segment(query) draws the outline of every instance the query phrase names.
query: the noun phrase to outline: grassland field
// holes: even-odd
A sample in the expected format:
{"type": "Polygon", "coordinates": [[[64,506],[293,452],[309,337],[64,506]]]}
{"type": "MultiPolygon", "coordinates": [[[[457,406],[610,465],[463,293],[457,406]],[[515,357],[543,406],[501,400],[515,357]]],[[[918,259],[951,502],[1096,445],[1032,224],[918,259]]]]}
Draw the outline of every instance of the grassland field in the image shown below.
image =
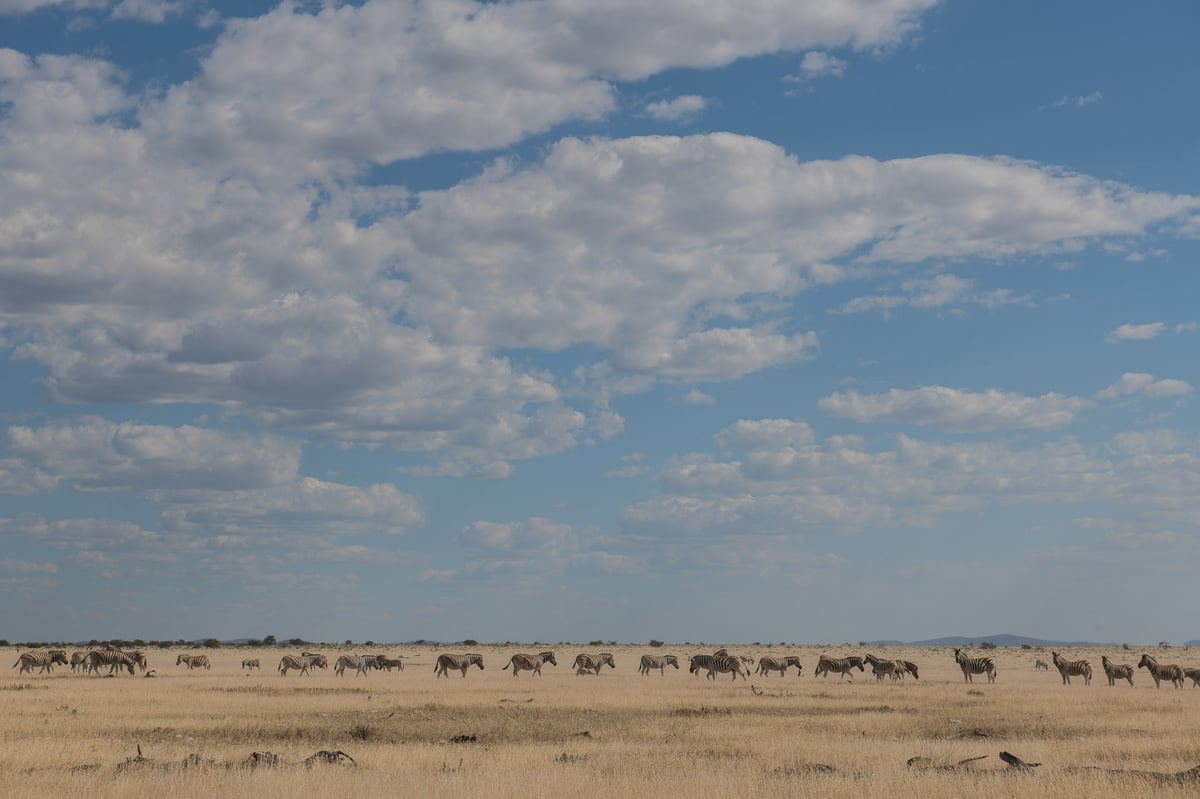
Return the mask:
{"type": "MultiPolygon", "coordinates": [[[[87,677],[59,665],[52,674],[19,675],[15,667],[0,674],[0,797],[306,797],[411,795],[424,797],[615,796],[850,796],[985,797],[1196,796],[1200,784],[1164,785],[1099,769],[1179,772],[1200,764],[1200,690],[1156,689],[1145,670],[1136,671],[1133,685],[1108,686],[1099,660],[1104,653],[1116,662],[1136,664],[1141,651],[1075,649],[1062,652],[1068,659],[1090,659],[1095,673],[1090,687],[1077,677],[1064,687],[1057,671],[1034,671],[1035,659],[1051,660],[1049,651],[1000,648],[986,652],[998,665],[995,685],[978,676],[968,685],[948,648],[877,647],[874,655],[917,662],[921,679],[877,684],[869,670],[850,679],[812,677],[819,654],[865,655],[859,647],[728,647],[738,655],[800,655],[804,674],[714,681],[687,673],[688,655],[713,652],[713,646],[603,647],[554,646],[559,666],[545,666],[541,677],[501,670],[513,652],[538,652],[543,646],[469,647],[484,654],[485,669],[436,679],[433,668],[437,653],[467,649],[418,647],[320,648],[332,664],[342,652],[404,656],[405,670],[338,677],[330,670],[280,677],[275,666],[290,649],[147,650],[154,676],[87,677]],[[140,747],[146,759],[177,762],[192,753],[238,764],[254,751],[269,751],[295,762],[323,749],[349,753],[358,767],[259,769],[117,770],[140,747]],[[617,669],[579,677],[570,666],[576,653],[614,652],[617,669]],[[677,654],[682,668],[644,677],[637,670],[641,654],[677,654]],[[190,671],[174,662],[184,650],[208,654],[213,669],[190,671]],[[997,756],[1002,749],[1042,765],[1028,774],[1006,767],[997,756]],[[914,756],[938,766],[987,755],[957,771],[907,767],[914,756]],[[260,658],[262,671],[242,671],[243,658],[260,658]]],[[[1200,651],[1153,649],[1160,662],[1200,667],[1200,651]]],[[[5,667],[17,660],[19,650],[8,648],[5,667]]]]}

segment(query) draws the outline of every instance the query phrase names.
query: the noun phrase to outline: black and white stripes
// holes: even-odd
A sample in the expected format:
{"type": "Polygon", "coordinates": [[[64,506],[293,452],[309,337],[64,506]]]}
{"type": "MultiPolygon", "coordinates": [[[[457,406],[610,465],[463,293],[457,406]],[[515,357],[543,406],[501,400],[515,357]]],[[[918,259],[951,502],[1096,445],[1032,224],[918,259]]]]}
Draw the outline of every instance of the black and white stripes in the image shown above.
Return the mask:
{"type": "Polygon", "coordinates": [[[447,676],[446,672],[451,669],[460,670],[461,675],[464,679],[470,665],[476,665],[480,670],[484,670],[483,658],[481,654],[441,654],[437,659],[434,670],[436,677],[447,676]]]}
{"type": "Polygon", "coordinates": [[[1084,677],[1085,685],[1090,685],[1092,674],[1092,669],[1089,662],[1085,660],[1069,661],[1065,660],[1058,652],[1052,652],[1052,661],[1060,674],[1064,685],[1070,685],[1070,676],[1080,676],[1084,677]]]}
{"type": "Polygon", "coordinates": [[[986,674],[990,683],[994,683],[996,678],[996,668],[993,659],[985,656],[971,657],[965,654],[961,649],[954,648],[954,656],[963,673],[965,682],[973,682],[973,674],[986,674]]]}

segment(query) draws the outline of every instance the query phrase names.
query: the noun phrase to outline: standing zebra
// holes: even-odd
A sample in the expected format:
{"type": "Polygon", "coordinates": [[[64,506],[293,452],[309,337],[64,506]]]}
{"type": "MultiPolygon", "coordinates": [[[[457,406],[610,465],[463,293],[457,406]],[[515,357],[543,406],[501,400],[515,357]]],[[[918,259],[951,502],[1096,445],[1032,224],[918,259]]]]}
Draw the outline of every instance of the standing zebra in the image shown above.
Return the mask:
{"type": "Polygon", "coordinates": [[[660,669],[660,676],[664,675],[666,665],[672,665],[677,671],[679,668],[677,657],[673,655],[658,656],[654,655],[645,654],[641,656],[639,668],[639,673],[646,677],[651,669],[656,668],[660,669]]]}
{"type": "Polygon", "coordinates": [[[578,654],[575,660],[573,666],[577,671],[577,675],[586,673],[590,671],[595,673],[598,677],[603,666],[608,665],[615,670],[615,662],[612,653],[601,653],[596,655],[578,654]]]}
{"type": "Polygon", "coordinates": [[[716,673],[732,673],[732,680],[735,681],[739,675],[747,680],[749,671],[741,657],[727,655],[697,655],[690,657],[690,674],[696,674],[702,669],[707,670],[707,678],[715,680],[716,673]]]}
{"type": "Polygon", "coordinates": [[[777,658],[769,656],[764,656],[759,659],[757,674],[764,675],[768,675],[772,671],[779,671],[781,678],[785,675],[788,668],[795,666],[798,672],[797,676],[800,677],[802,673],[802,667],[799,657],[795,656],[787,656],[781,660],[777,658]]]}
{"type": "Polygon", "coordinates": [[[367,669],[372,668],[376,661],[374,657],[368,657],[349,655],[342,655],[338,659],[334,668],[336,675],[340,677],[344,675],[344,670],[348,667],[356,669],[356,676],[365,676],[367,669]]]}
{"type": "Polygon", "coordinates": [[[480,670],[484,670],[483,658],[482,654],[440,654],[435,664],[435,677],[447,676],[447,669],[459,669],[464,679],[470,665],[477,665],[480,670]]]}
{"type": "Polygon", "coordinates": [[[878,658],[872,654],[868,653],[864,659],[866,663],[872,664],[873,674],[878,682],[881,682],[885,676],[890,677],[894,682],[897,678],[897,667],[902,662],[894,660],[883,660],[878,658]]]}
{"type": "Polygon", "coordinates": [[[197,668],[211,669],[211,664],[207,655],[201,654],[197,655],[181,654],[177,658],[176,665],[184,664],[191,670],[197,668]]]}
{"type": "Polygon", "coordinates": [[[531,670],[534,675],[541,676],[541,666],[547,662],[557,667],[554,653],[550,651],[544,651],[535,656],[524,654],[515,654],[511,656],[510,660],[501,670],[506,670],[511,664],[513,677],[517,677],[521,670],[531,670]]]}
{"type": "Polygon", "coordinates": [[[1049,671],[1049,665],[1045,661],[1041,659],[1037,659],[1035,662],[1035,671],[1049,671]]]}
{"type": "Polygon", "coordinates": [[[1083,676],[1085,680],[1085,685],[1090,685],[1092,673],[1092,669],[1089,662],[1085,660],[1071,661],[1066,660],[1056,652],[1052,652],[1052,661],[1059,672],[1062,678],[1064,685],[1070,685],[1070,676],[1083,676]]]}
{"type": "Polygon", "coordinates": [[[60,649],[45,653],[39,652],[26,652],[21,654],[13,667],[20,666],[19,675],[38,667],[41,672],[52,673],[54,664],[69,665],[64,653],[60,649]]]}
{"type": "Polygon", "coordinates": [[[831,672],[838,673],[844,677],[849,676],[853,680],[851,672],[853,668],[857,668],[861,671],[865,671],[864,659],[857,656],[850,656],[845,658],[837,659],[822,654],[813,677],[826,676],[831,672]]]}
{"type": "Polygon", "coordinates": [[[964,675],[964,681],[973,683],[973,675],[987,673],[989,683],[995,683],[996,669],[993,659],[985,656],[975,657],[970,657],[957,648],[954,648],[954,657],[964,675]]]}
{"type": "Polygon", "coordinates": [[[70,661],[70,667],[73,672],[77,671],[79,667],[83,665],[86,660],[87,653],[82,651],[77,651],[72,654],[70,661]]]}
{"type": "Polygon", "coordinates": [[[94,650],[89,653],[85,662],[85,669],[92,674],[98,673],[100,668],[108,665],[110,669],[110,675],[119,671],[122,667],[126,668],[132,677],[134,673],[136,662],[126,653],[113,649],[94,650]]]}
{"type": "Polygon", "coordinates": [[[1159,665],[1156,660],[1147,654],[1143,654],[1137,668],[1147,668],[1155,682],[1156,688],[1160,688],[1160,680],[1170,680],[1176,688],[1183,688],[1184,682],[1184,676],[1181,667],[1177,665],[1159,665]]]}
{"type": "Polygon", "coordinates": [[[277,670],[285,677],[288,670],[299,670],[302,676],[310,673],[310,669],[314,667],[325,669],[328,665],[325,656],[318,654],[307,654],[302,656],[286,655],[282,657],[277,670]]]}
{"type": "Polygon", "coordinates": [[[1105,654],[1102,658],[1102,665],[1108,680],[1108,684],[1113,688],[1117,679],[1127,679],[1131,687],[1133,686],[1133,677],[1134,666],[1127,664],[1112,664],[1105,654]]]}
{"type": "Polygon", "coordinates": [[[242,668],[251,670],[256,669],[261,669],[260,663],[260,659],[243,659],[241,664],[242,668]]]}
{"type": "Polygon", "coordinates": [[[1200,687],[1200,669],[1194,668],[1183,668],[1184,677],[1193,680],[1193,687],[1200,687]]]}

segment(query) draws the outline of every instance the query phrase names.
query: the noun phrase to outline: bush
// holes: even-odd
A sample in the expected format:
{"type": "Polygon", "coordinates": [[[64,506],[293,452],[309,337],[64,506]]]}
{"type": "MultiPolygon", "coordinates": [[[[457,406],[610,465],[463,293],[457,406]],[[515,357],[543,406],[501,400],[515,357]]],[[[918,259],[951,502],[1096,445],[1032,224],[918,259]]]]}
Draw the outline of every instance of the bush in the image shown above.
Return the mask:
{"type": "Polygon", "coordinates": [[[203,643],[204,647],[212,649],[220,648],[221,644],[219,640],[215,638],[207,638],[203,643]]]}
{"type": "Polygon", "coordinates": [[[374,728],[367,725],[357,725],[349,730],[348,733],[352,739],[360,741],[366,741],[375,736],[376,732],[374,728]]]}
{"type": "Polygon", "coordinates": [[[654,639],[649,640],[649,646],[653,648],[660,648],[664,646],[664,642],[660,640],[654,639]]]}
{"type": "Polygon", "coordinates": [[[1022,644],[1021,647],[1022,650],[1031,650],[1032,648],[1033,647],[1029,644],[1022,644]]]}
{"type": "Polygon", "coordinates": [[[987,641],[980,642],[979,648],[982,649],[989,650],[996,649],[997,645],[991,642],[987,641]]]}
{"type": "Polygon", "coordinates": [[[467,646],[473,647],[478,646],[478,642],[474,639],[465,639],[462,641],[462,645],[467,646]]]}

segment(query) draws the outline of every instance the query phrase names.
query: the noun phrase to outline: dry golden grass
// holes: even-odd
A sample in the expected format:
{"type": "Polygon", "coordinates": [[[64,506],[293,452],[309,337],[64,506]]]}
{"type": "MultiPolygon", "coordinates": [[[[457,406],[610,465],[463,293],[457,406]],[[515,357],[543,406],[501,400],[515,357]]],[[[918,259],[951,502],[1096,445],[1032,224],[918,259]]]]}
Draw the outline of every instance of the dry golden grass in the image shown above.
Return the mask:
{"type": "MultiPolygon", "coordinates": [[[[308,678],[274,672],[283,650],[211,650],[212,671],[190,671],[174,665],[178,650],[148,652],[157,677],[88,678],[58,666],[53,675],[18,675],[15,668],[0,677],[0,796],[68,796],[276,797],[393,794],[441,797],[584,796],[608,789],[621,795],[724,796],[736,793],[856,797],[882,791],[908,796],[1107,796],[1118,790],[1133,795],[1193,796],[1198,787],[1154,786],[1136,778],[1086,770],[1084,766],[1176,772],[1200,763],[1195,727],[1200,718],[1200,691],[1156,689],[1143,669],[1134,684],[1109,688],[1100,666],[1101,650],[1070,650],[1065,656],[1092,660],[1094,684],[1063,687],[1057,671],[1035,672],[1034,660],[1050,653],[1001,649],[990,653],[998,664],[998,683],[966,685],[949,649],[875,648],[877,656],[913,660],[921,666],[921,681],[877,685],[868,672],[849,680],[811,677],[819,654],[864,654],[860,648],[730,648],[740,654],[800,654],[805,676],[705,679],[687,674],[687,657],[712,647],[613,648],[617,669],[579,678],[569,666],[575,655],[598,647],[555,647],[560,665],[515,678],[501,669],[512,652],[539,648],[481,647],[487,669],[435,680],[435,649],[406,647],[371,650],[405,655],[406,671],[336,678],[331,669],[308,678]],[[346,751],[359,768],[116,772],[116,764],[135,754],[138,744],[147,758],[176,762],[191,753],[236,762],[264,749],[296,762],[321,749],[346,751]],[[641,678],[636,669],[641,653],[677,654],[683,668],[641,678]],[[904,765],[914,755],[948,764],[983,754],[988,757],[959,772],[917,771],[904,765]],[[1043,765],[1030,775],[1007,769],[996,756],[1002,749],[1043,765]],[[262,672],[243,673],[240,661],[260,657],[262,672]],[[475,743],[450,742],[460,735],[476,735],[475,743]]],[[[1160,661],[1200,666],[1188,651],[1154,651],[1160,661]]],[[[1137,663],[1138,653],[1105,650],[1115,661],[1137,663]]]]}

